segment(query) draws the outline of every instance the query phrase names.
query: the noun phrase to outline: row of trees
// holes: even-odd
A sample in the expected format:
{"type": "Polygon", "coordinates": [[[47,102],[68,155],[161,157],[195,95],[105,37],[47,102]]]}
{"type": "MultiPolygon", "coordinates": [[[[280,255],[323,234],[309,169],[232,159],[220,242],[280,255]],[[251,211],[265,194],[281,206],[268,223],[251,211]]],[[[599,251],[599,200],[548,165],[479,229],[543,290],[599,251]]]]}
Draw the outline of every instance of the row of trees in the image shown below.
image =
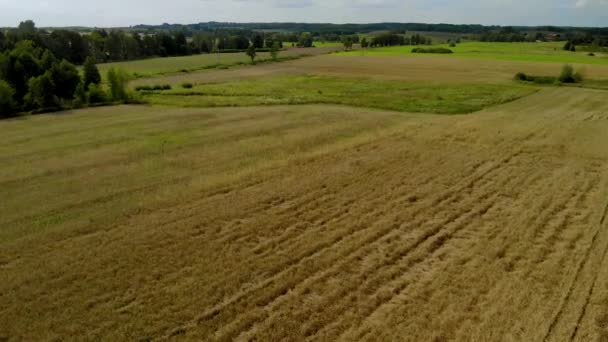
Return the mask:
{"type": "Polygon", "coordinates": [[[126,88],[128,79],[125,72],[112,69],[108,72],[109,95],[101,85],[101,76],[92,57],[87,57],[84,64],[84,71],[82,77],[74,64],[65,59],[58,59],[51,50],[37,46],[36,42],[29,40],[23,40],[16,43],[14,48],[0,53],[0,117],[9,117],[21,112],[36,112],[49,111],[111,101],[124,101],[128,99],[126,88]]]}
{"type": "Polygon", "coordinates": [[[415,34],[409,37],[402,34],[392,33],[385,33],[372,38],[372,39],[368,46],[375,47],[393,46],[406,45],[432,45],[432,39],[419,34],[415,34]]]}
{"type": "Polygon", "coordinates": [[[108,31],[100,29],[87,33],[82,33],[66,30],[54,30],[50,32],[38,29],[33,21],[24,21],[16,28],[0,31],[0,52],[12,50],[22,41],[32,41],[36,46],[49,50],[60,60],[64,59],[74,64],[82,65],[87,57],[92,57],[100,63],[104,62],[130,60],[156,56],[179,56],[227,50],[246,50],[251,44],[257,49],[270,49],[277,41],[281,49],[284,41],[298,42],[303,46],[312,46],[312,35],[308,33],[299,34],[291,33],[276,33],[268,34],[243,30],[226,30],[211,32],[199,32],[188,37],[186,33],[181,31],[168,32],[162,31],[148,33],[132,32],[117,30],[108,31]]]}

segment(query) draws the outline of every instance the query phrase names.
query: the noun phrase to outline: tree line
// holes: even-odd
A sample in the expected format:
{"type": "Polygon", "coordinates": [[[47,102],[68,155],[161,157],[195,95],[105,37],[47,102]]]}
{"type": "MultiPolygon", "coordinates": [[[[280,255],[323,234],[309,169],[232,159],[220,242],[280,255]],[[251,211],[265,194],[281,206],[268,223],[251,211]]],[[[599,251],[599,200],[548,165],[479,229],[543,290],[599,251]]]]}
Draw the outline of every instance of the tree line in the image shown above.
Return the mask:
{"type": "MultiPolygon", "coordinates": [[[[414,34],[409,37],[404,34],[392,33],[383,33],[372,38],[369,44],[370,47],[400,46],[405,45],[432,45],[432,39],[428,37],[425,37],[419,34],[414,34]]],[[[361,45],[366,45],[361,47],[368,47],[367,40],[366,43],[361,45]]]]}
{"type": "MultiPolygon", "coordinates": [[[[392,31],[440,32],[464,34],[481,34],[487,32],[498,32],[510,26],[501,26],[493,25],[487,26],[474,24],[469,25],[410,23],[387,23],[353,24],[305,23],[238,23],[216,22],[205,22],[185,25],[180,24],[140,25],[135,26],[131,29],[152,32],[182,30],[193,33],[203,31],[209,31],[229,29],[237,29],[257,31],[296,32],[310,32],[315,39],[323,35],[334,34],[339,36],[382,31],[392,31]]],[[[513,26],[512,28],[520,32],[530,33],[541,32],[569,34],[578,33],[604,36],[608,35],[608,27],[570,27],[548,26],[513,26]]]]}
{"type": "Polygon", "coordinates": [[[311,47],[313,42],[311,33],[266,33],[243,30],[224,30],[211,32],[205,31],[189,34],[184,31],[173,31],[143,32],[124,30],[114,30],[96,29],[90,32],[79,32],[61,29],[51,31],[38,29],[33,21],[28,20],[20,23],[18,27],[4,31],[0,30],[0,53],[14,49],[22,41],[31,41],[37,47],[49,50],[60,60],[64,59],[73,64],[80,65],[89,57],[100,63],[130,60],[152,57],[180,56],[203,53],[245,51],[251,44],[259,51],[263,49],[271,49],[277,42],[282,49],[284,41],[297,42],[300,46],[311,47]]]}
{"type": "Polygon", "coordinates": [[[82,76],[74,64],[65,59],[60,59],[49,49],[38,46],[33,40],[21,40],[16,43],[13,48],[0,53],[0,117],[10,117],[22,112],[42,112],[80,107],[90,104],[95,104],[109,102],[123,102],[129,100],[127,89],[128,76],[123,70],[109,69],[107,77],[108,85],[107,89],[101,86],[102,79],[97,68],[93,57],[89,56],[85,58],[82,76]]]}

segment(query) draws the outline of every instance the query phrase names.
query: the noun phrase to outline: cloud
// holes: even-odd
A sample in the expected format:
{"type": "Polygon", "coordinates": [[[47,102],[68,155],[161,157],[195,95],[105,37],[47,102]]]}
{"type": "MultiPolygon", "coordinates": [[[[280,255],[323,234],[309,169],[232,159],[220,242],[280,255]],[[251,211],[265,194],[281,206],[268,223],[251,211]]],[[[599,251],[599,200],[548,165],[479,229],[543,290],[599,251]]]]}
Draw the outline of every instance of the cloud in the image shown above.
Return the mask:
{"type": "Polygon", "coordinates": [[[250,22],[271,22],[286,21],[309,22],[362,23],[392,21],[397,22],[418,22],[468,24],[608,26],[608,0],[397,0],[170,0],[106,0],[102,1],[86,0],[0,0],[0,26],[15,26],[23,19],[33,19],[41,26],[126,26],[139,24],[182,23],[193,23],[209,21],[250,22]]]}

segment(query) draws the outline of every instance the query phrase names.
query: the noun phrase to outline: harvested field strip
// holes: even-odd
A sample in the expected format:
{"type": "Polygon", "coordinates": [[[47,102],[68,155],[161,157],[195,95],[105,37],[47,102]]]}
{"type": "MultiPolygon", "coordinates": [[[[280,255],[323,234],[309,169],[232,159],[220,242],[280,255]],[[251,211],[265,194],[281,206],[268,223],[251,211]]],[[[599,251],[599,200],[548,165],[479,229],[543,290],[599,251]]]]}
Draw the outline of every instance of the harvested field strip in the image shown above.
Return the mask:
{"type": "MultiPolygon", "coordinates": [[[[180,73],[185,73],[221,67],[226,67],[249,64],[251,60],[244,52],[242,53],[218,54],[205,54],[177,57],[151,58],[147,59],[131,61],[99,64],[99,70],[105,76],[107,72],[110,68],[122,68],[137,77],[152,77],[162,75],[180,73]]],[[[319,55],[339,51],[341,47],[333,46],[311,49],[298,48],[286,49],[280,53],[280,58],[294,58],[319,55]]],[[[266,52],[259,52],[257,61],[268,62],[272,60],[270,53],[266,52]]]]}
{"type": "MultiPolygon", "coordinates": [[[[432,82],[446,84],[502,84],[512,82],[514,75],[519,72],[543,76],[555,76],[559,74],[563,65],[559,63],[547,63],[516,61],[437,56],[382,57],[370,55],[363,56],[337,54],[326,56],[317,56],[288,62],[233,69],[210,72],[200,72],[136,80],[131,83],[133,87],[141,85],[169,84],[178,89],[183,82],[198,84],[252,80],[271,77],[314,75],[350,79],[412,81],[432,82]]],[[[608,78],[608,65],[576,65],[577,69],[584,69],[587,79],[583,86],[603,89],[608,78]]]]}

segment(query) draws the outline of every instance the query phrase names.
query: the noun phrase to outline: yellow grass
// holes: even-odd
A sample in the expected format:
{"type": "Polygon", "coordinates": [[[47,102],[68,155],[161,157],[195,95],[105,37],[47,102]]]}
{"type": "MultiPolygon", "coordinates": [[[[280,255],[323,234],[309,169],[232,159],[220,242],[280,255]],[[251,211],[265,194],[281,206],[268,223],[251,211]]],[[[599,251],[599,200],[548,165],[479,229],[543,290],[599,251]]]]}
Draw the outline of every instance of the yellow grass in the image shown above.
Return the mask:
{"type": "Polygon", "coordinates": [[[608,245],[606,214],[608,199],[608,102],[604,91],[550,87],[523,99],[467,116],[452,117],[396,113],[332,106],[259,107],[220,109],[173,109],[149,107],[113,107],[0,122],[3,138],[0,175],[0,338],[19,340],[134,340],[299,341],[303,340],[396,341],[589,341],[608,337],[608,268],[604,261],[608,245]]]}
{"type": "MultiPolygon", "coordinates": [[[[288,62],[263,65],[253,67],[248,66],[216,72],[203,72],[136,80],[133,85],[171,84],[176,86],[184,82],[201,83],[220,82],[280,75],[320,75],[336,77],[365,78],[384,80],[427,81],[447,83],[462,83],[467,82],[484,83],[511,82],[515,74],[519,72],[543,76],[558,76],[563,65],[558,63],[552,63],[500,60],[437,56],[378,56],[362,55],[362,52],[353,52],[353,55],[329,55],[317,56],[288,62]]],[[[588,79],[608,79],[608,65],[582,65],[574,64],[575,68],[582,71],[588,79]]]]}

